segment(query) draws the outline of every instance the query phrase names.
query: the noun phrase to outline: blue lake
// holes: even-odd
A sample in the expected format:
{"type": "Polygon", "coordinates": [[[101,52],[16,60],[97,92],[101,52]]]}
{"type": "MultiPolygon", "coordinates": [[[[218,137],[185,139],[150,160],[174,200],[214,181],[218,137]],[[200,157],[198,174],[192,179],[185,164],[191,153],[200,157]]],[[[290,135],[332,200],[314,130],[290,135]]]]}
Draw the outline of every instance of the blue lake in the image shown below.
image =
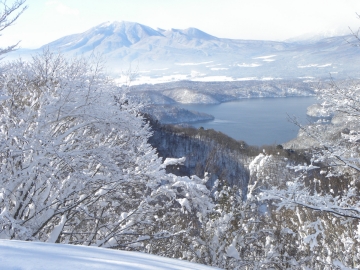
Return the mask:
{"type": "Polygon", "coordinates": [[[216,118],[212,121],[192,123],[191,125],[197,128],[202,127],[206,129],[213,129],[224,133],[238,140],[242,140],[251,145],[280,144],[288,141],[296,137],[299,129],[298,127],[289,121],[289,116],[295,116],[303,123],[307,122],[306,111],[307,107],[317,102],[316,97],[288,97],[284,98],[267,98],[245,99],[228,102],[214,105],[182,104],[177,106],[190,110],[193,110],[213,115],[216,118]]]}

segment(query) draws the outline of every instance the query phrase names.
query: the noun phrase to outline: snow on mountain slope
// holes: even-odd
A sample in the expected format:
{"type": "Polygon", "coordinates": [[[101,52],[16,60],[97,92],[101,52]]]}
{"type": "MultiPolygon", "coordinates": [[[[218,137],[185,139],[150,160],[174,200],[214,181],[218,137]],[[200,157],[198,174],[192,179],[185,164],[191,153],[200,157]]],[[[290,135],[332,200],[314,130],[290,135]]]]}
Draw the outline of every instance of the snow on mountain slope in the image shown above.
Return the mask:
{"type": "Polygon", "coordinates": [[[121,21],[123,22],[107,22],[94,27],[83,33],[64,37],[43,46],[42,48],[47,47],[59,49],[65,52],[74,51],[80,53],[84,53],[95,50],[107,53],[123,47],[129,47],[144,39],[154,36],[163,36],[161,33],[147,26],[138,23],[121,21]]]}
{"type": "Polygon", "coordinates": [[[337,27],[339,28],[327,29],[326,29],[315,31],[297,36],[291,38],[286,40],[286,42],[309,43],[315,43],[323,39],[332,37],[341,36],[345,36],[349,34],[350,33],[348,28],[343,28],[337,27]]]}
{"type": "Polygon", "coordinates": [[[218,100],[209,95],[199,92],[188,89],[184,88],[186,89],[178,89],[163,91],[162,94],[174,100],[179,103],[187,104],[191,103],[202,104],[216,104],[220,103],[218,100]]]}
{"type": "Polygon", "coordinates": [[[102,248],[93,247],[58,244],[54,244],[35,242],[28,242],[12,240],[0,240],[0,269],[5,270],[36,270],[40,269],[53,270],[63,269],[92,270],[116,270],[122,269],[131,270],[138,270],[142,269],[147,270],[179,270],[196,269],[200,270],[213,269],[218,269],[199,264],[196,264],[181,260],[171,259],[153,255],[136,252],[113,250],[102,248]]]}
{"type": "MultiPolygon", "coordinates": [[[[138,58],[143,59],[157,59],[152,55],[165,55],[169,52],[176,55],[176,49],[192,49],[197,46],[214,47],[212,43],[221,40],[195,28],[163,30],[162,29],[156,30],[150,27],[138,23],[122,21],[123,22],[107,22],[94,27],[83,33],[67,36],[59,39],[43,46],[40,49],[48,47],[65,52],[73,54],[79,54],[88,53],[93,51],[105,54],[110,54],[108,58],[121,58],[133,60],[138,58]],[[148,52],[155,52],[150,54],[148,52]]],[[[215,47],[219,47],[218,43],[215,47]]]]}
{"type": "Polygon", "coordinates": [[[151,115],[153,119],[158,121],[163,124],[171,124],[186,123],[202,121],[207,121],[214,120],[213,116],[208,114],[195,111],[188,110],[176,106],[162,105],[149,105],[143,107],[141,111],[151,115]]]}
{"type": "Polygon", "coordinates": [[[187,41],[195,40],[199,42],[192,45],[200,45],[199,41],[201,40],[208,41],[219,41],[219,39],[200,30],[199,29],[190,27],[191,28],[183,29],[171,29],[163,32],[163,35],[167,37],[168,38],[175,40],[180,43],[186,43],[186,40],[187,41]]]}
{"type": "Polygon", "coordinates": [[[176,103],[174,100],[158,92],[152,91],[145,91],[147,90],[143,91],[131,92],[127,93],[127,97],[131,99],[133,102],[145,104],[172,104],[176,103]]]}
{"type": "Polygon", "coordinates": [[[196,28],[191,27],[183,30],[181,30],[179,31],[185,35],[186,35],[190,38],[194,38],[206,40],[219,40],[216,37],[206,33],[196,28]]]}

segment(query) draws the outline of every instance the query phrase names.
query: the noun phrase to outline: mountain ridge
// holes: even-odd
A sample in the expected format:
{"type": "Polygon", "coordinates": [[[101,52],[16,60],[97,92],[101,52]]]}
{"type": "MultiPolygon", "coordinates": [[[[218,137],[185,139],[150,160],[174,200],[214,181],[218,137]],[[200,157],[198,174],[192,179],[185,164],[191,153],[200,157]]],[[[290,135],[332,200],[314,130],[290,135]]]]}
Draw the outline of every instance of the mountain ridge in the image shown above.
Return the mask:
{"type": "Polygon", "coordinates": [[[242,80],[250,78],[261,79],[302,78],[327,78],[331,74],[340,78],[351,76],[357,76],[357,65],[360,61],[360,53],[353,46],[349,46],[348,41],[353,36],[330,37],[317,40],[286,42],[275,41],[230,39],[215,37],[199,29],[192,27],[184,29],[155,29],[136,22],[115,21],[103,23],[91,28],[84,32],[63,37],[44,45],[36,50],[25,50],[13,53],[16,55],[22,55],[22,57],[39,52],[45,48],[61,52],[69,56],[85,56],[98,53],[104,56],[111,72],[118,74],[132,66],[134,62],[139,66],[139,76],[145,82],[159,78],[169,81],[182,79],[193,80],[242,80]]]}

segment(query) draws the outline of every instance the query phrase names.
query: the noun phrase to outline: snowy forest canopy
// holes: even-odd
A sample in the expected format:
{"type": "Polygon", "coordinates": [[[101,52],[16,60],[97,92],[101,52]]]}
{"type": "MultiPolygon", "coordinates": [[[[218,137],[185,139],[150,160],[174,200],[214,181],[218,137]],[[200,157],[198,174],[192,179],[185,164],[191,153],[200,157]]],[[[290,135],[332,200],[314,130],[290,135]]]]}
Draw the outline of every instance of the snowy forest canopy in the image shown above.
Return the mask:
{"type": "MultiPolygon", "coordinates": [[[[308,148],[300,150],[302,155],[294,154],[295,150],[270,147],[263,150],[250,148],[243,143],[227,140],[218,133],[209,134],[201,130],[167,130],[169,137],[167,143],[173,145],[181,139],[188,150],[201,149],[197,154],[207,156],[196,166],[198,176],[180,176],[165,170],[172,167],[174,171],[187,162],[185,158],[163,160],[149,142],[152,132],[150,122],[139,113],[139,104],[130,103],[125,97],[124,89],[120,89],[106,76],[98,59],[68,59],[58,54],[46,50],[27,62],[20,60],[2,64],[0,80],[0,238],[94,246],[144,252],[201,263],[227,269],[359,269],[360,263],[359,140],[360,86],[354,82],[332,83],[317,90],[325,115],[332,115],[332,123],[324,125],[323,120],[311,125],[299,125],[302,131],[301,139],[308,148]],[[234,168],[240,172],[235,176],[225,171],[215,180],[208,172],[214,165],[230,170],[234,168]],[[228,166],[230,157],[242,165],[228,166]],[[240,173],[242,181],[235,181],[240,173]]],[[[10,7],[4,4],[0,24],[0,30],[10,26],[20,13],[10,18],[24,6],[24,0],[17,0],[10,7]]],[[[3,55],[14,47],[10,46],[0,51],[3,55]]]]}

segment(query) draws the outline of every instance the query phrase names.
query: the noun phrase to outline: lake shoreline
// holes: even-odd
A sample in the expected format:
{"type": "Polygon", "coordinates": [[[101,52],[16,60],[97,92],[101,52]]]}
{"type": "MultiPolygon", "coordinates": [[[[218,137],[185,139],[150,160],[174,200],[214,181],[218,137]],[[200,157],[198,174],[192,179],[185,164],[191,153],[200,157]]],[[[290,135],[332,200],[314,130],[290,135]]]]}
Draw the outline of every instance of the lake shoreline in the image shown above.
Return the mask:
{"type": "Polygon", "coordinates": [[[243,98],[218,104],[177,104],[171,105],[192,111],[196,111],[212,115],[214,116],[214,120],[193,122],[185,122],[182,124],[187,124],[196,128],[214,129],[222,132],[235,139],[244,141],[250,145],[281,144],[295,138],[298,132],[298,127],[293,124],[288,122],[288,115],[297,117],[300,121],[304,122],[307,118],[306,111],[308,106],[316,103],[316,96],[312,95],[310,96],[270,97],[248,98],[243,98]]]}

